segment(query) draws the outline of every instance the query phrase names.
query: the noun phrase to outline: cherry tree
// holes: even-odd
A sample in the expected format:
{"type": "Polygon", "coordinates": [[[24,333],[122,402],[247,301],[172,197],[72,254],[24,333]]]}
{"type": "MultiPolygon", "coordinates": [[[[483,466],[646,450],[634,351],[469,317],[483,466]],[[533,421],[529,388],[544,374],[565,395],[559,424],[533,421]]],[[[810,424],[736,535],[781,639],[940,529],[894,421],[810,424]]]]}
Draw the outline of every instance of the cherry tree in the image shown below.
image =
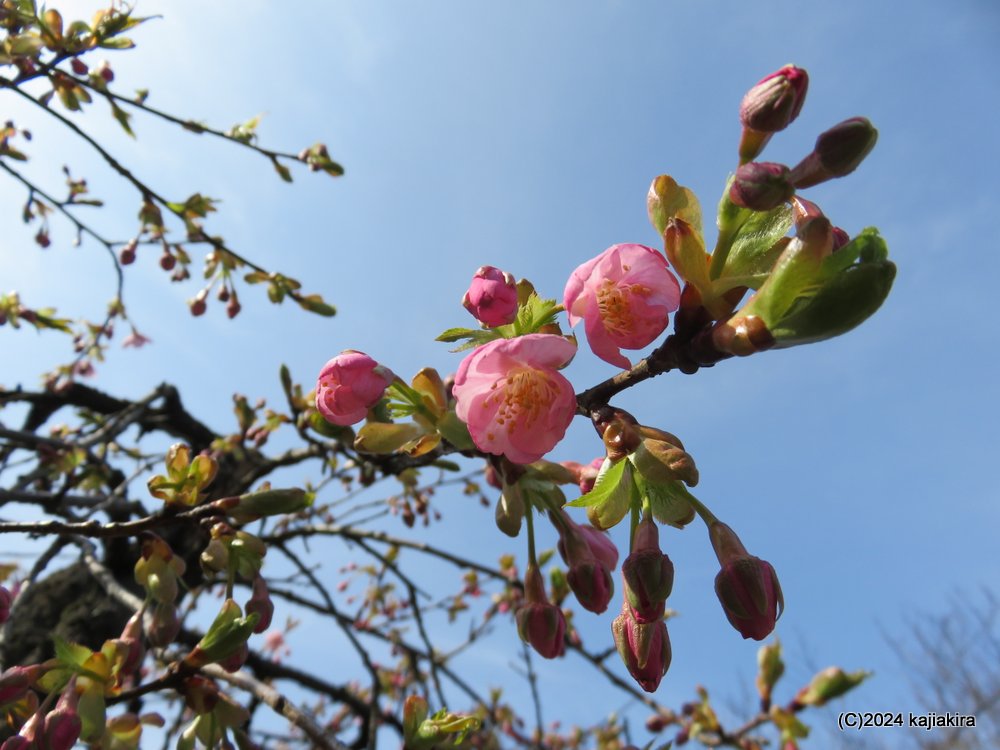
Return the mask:
{"type": "Polygon", "coordinates": [[[344,172],[321,142],[291,154],[260,145],[254,119],[224,130],[154,108],[145,91],[131,96],[116,90],[114,69],[94,53],[131,48],[127,36],[145,20],[118,3],[88,20],[68,20],[27,0],[1,0],[0,95],[20,99],[82,141],[135,191],[138,228],[133,236],[105,238],[83,213],[102,204],[67,168],[65,199],[19,167],[38,146],[24,125],[8,121],[0,135],[0,170],[26,190],[22,213],[41,249],[51,244],[56,220],[106,250],[118,285],[104,320],[80,321],[13,292],[0,296],[0,324],[68,334],[71,359],[44,377],[43,387],[0,390],[0,504],[29,508],[29,516],[0,520],[0,533],[45,541],[30,567],[0,567],[2,748],[137,748],[163,736],[180,747],[372,747],[391,738],[409,748],[526,746],[623,748],[634,743],[630,728],[614,717],[585,728],[546,729],[538,717],[548,691],[532,669],[533,659],[579,658],[590,664],[603,685],[647,706],[653,742],[756,748],[775,736],[789,750],[808,737],[804,716],[862,682],[868,673],[831,667],[779,700],[775,694],[785,666],[778,641],[761,645],[756,683],[761,707],[737,725],[723,725],[705,687],[679,708],[660,704],[655,694],[672,661],[668,626],[675,565],[662,541],[671,532],[704,533],[720,564],[715,581],[721,612],[741,638],[766,641],[785,607],[778,572],[697,496],[698,468],[680,437],[612,403],[627,388],[656,389],[664,372],[692,375],[730,360],[846,334],[874,314],[889,293],[896,269],[876,228],[850,236],[804,194],[810,187],[852,174],[876,143],[877,131],[865,117],[849,118],[819,134],[812,151],[790,166],[758,160],[770,140],[794,123],[805,102],[809,75],[791,64],[759,80],[738,105],[742,128],[732,175],[723,182],[711,252],[699,198],[667,174],[653,178],[647,197],[649,219],[664,245],[616,244],[580,263],[561,290],[541,290],[509,269],[481,266],[462,298],[464,325],[443,331],[438,341],[457,345],[454,375],[426,367],[409,377],[358,349],[334,354],[320,372],[296,379],[286,366],[279,372],[286,403],[276,409],[237,395],[233,431],[218,434],[186,408],[177,389],[164,383],[137,400],[120,398],[81,382],[101,364],[117,333],[125,347],[149,343],[123,300],[128,267],[151,246],[171,283],[191,279],[195,246],[208,251],[188,312],[201,317],[213,296],[237,319],[251,287],[263,287],[270,302],[293,301],[306,312],[332,317],[335,308],[284,273],[259,266],[205,226],[219,202],[198,192],[176,201],[140,179],[79,123],[102,100],[128,138],[133,115],[156,117],[200,136],[219,137],[271,162],[280,179],[291,181],[296,166],[338,177],[344,172]],[[496,560],[463,558],[420,533],[438,514],[432,499],[450,486],[495,507],[496,531],[527,552],[523,571],[513,553],[496,560]],[[455,664],[457,653],[476,647],[491,628],[520,644],[535,717],[455,664]],[[292,666],[283,659],[290,611],[304,612],[340,632],[360,665],[357,675],[292,666]],[[594,455],[563,463],[545,459],[576,419],[594,425],[594,455]],[[310,539],[334,538],[352,546],[358,560],[335,574],[311,557],[310,539]],[[598,357],[620,371],[597,384],[573,384],[561,371],[575,357],[598,357]],[[594,614],[608,622],[606,642],[585,643],[574,622],[594,614]],[[413,573],[416,556],[449,569],[452,580],[425,581],[413,573]],[[537,549],[536,525],[551,524],[560,539],[555,551],[537,549]],[[628,548],[618,549],[606,531],[627,523],[628,548]],[[69,549],[77,561],[53,572],[53,559],[69,549]],[[463,634],[461,647],[444,647],[442,631],[463,634]],[[268,440],[278,432],[295,445],[273,450],[268,440]],[[626,354],[653,345],[653,351],[636,362],[626,354]],[[387,509],[398,523],[378,524],[387,509]]]}

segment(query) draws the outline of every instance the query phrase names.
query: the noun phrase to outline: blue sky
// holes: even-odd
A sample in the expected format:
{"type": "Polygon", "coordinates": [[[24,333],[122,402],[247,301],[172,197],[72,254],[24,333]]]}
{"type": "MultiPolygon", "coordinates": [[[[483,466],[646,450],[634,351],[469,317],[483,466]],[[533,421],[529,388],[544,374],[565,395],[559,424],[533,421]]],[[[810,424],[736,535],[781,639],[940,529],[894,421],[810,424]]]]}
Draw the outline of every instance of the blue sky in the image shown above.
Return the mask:
{"type": "MultiPolygon", "coordinates": [[[[650,179],[667,172],[698,194],[709,217],[736,158],[738,104],[747,87],[786,62],[808,68],[811,88],[802,116],[764,152],[767,159],[795,163],[822,130],[852,115],[867,115],[880,130],[879,145],[855,174],[806,192],[848,232],[878,226],[900,271],[886,306],[862,328],[830,342],[723,363],[692,378],[673,372],[624,394],[616,401],[644,421],[681,435],[702,470],[699,496],[740,533],[749,550],[775,564],[788,609],[777,630],[792,655],[817,668],[834,663],[878,672],[844,707],[915,710],[884,633],[901,633],[908,614],[946,612],[951,592],[996,585],[1000,568],[993,550],[1000,516],[992,471],[998,398],[994,304],[998,263],[995,242],[997,92],[1000,88],[1000,10],[991,2],[872,2],[739,4],[723,2],[299,3],[292,12],[263,1],[215,4],[142,1],[138,10],[165,16],[136,31],[137,50],[110,56],[122,89],[149,87],[150,104],[224,126],[263,112],[263,142],[293,151],[322,139],[348,172],[338,181],[297,171],[294,185],[282,185],[265,160],[136,116],[137,142],[122,138],[100,103],[85,120],[93,132],[115,139],[112,151],[171,197],[198,191],[224,200],[209,226],[247,255],[299,278],[341,309],[331,321],[268,305],[249,289],[235,325],[217,308],[195,321],[182,308],[197,288],[170,286],[150,256],[127,269],[126,304],[153,347],[113,354],[95,383],[137,397],[165,378],[179,385],[188,403],[219,430],[229,425],[232,391],[278,400],[277,368],[284,361],[306,383],[327,359],[346,347],[362,349],[404,375],[428,364],[452,372],[460,359],[432,340],[442,329],[471,322],[458,303],[476,266],[496,264],[557,297],[572,269],[615,242],[658,243],[644,213],[650,179]]],[[[756,644],[742,641],[724,620],[711,587],[717,566],[700,525],[662,535],[677,570],[671,629],[675,661],[657,697],[668,704],[686,700],[698,682],[737,700],[752,677],[756,644]]],[[[15,216],[24,194],[9,181],[0,181],[0,197],[9,208],[0,240],[0,288],[20,290],[29,305],[56,301],[66,311],[97,317],[113,290],[102,251],[91,244],[71,249],[69,229],[55,224],[53,247],[42,253],[15,216]]],[[[63,162],[88,178],[93,193],[125,208],[98,219],[109,235],[126,236],[133,226],[135,198],[76,144],[4,97],[4,115],[34,130],[32,174],[58,186],[63,162]]],[[[66,354],[63,341],[1,329],[2,384],[27,383],[66,354]]],[[[452,497],[442,531],[460,527],[472,550],[511,548],[493,528],[490,513],[469,511],[452,497]]],[[[549,718],[583,721],[624,704],[621,694],[587,693],[550,700],[549,718]]],[[[566,373],[580,390],[615,373],[583,347],[566,373]]],[[[586,461],[600,451],[593,431],[581,422],[553,456],[586,461]]],[[[570,661],[540,666],[541,678],[561,692],[595,675],[570,661]]],[[[506,664],[516,653],[513,631],[498,634],[486,663],[506,664]]],[[[607,614],[586,629],[595,644],[607,636],[607,614]]]]}

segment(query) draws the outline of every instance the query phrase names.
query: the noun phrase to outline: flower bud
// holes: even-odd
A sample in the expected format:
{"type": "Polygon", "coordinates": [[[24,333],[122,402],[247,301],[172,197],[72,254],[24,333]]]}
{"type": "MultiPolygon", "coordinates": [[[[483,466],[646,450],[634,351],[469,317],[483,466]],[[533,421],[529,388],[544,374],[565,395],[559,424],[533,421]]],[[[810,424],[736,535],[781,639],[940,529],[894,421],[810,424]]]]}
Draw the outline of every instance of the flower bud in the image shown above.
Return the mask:
{"type": "Polygon", "coordinates": [[[119,673],[123,675],[133,674],[139,667],[145,655],[142,633],[143,617],[143,610],[141,609],[131,616],[124,627],[119,639],[127,649],[124,659],[119,668],[119,673]]]}
{"type": "Polygon", "coordinates": [[[44,672],[44,668],[40,665],[34,665],[29,667],[15,666],[7,669],[0,674],[0,705],[17,702],[26,695],[31,686],[44,672]]]}
{"type": "Polygon", "coordinates": [[[803,705],[820,706],[833,699],[845,694],[866,679],[872,673],[862,670],[846,674],[840,667],[828,667],[815,675],[807,686],[798,692],[795,698],[796,702],[803,705]]]}
{"type": "Polygon", "coordinates": [[[774,133],[785,129],[800,113],[808,88],[808,75],[804,69],[789,65],[765,77],[746,93],[740,105],[740,118],[743,129],[739,146],[740,164],[751,161],[761,152],[774,133]]]}
{"type": "Polygon", "coordinates": [[[346,350],[326,363],[319,374],[316,389],[316,407],[326,420],[336,425],[347,426],[362,421],[371,407],[378,403],[395,377],[391,371],[364,353],[352,350],[346,350]]]}
{"type": "Polygon", "coordinates": [[[524,585],[526,602],[515,613],[518,632],[522,640],[530,644],[542,657],[550,659],[563,655],[565,648],[565,638],[566,622],[561,609],[548,601],[544,588],[544,582],[537,566],[531,563],[526,571],[524,585]]]}
{"type": "Polygon", "coordinates": [[[795,194],[795,189],[790,180],[790,169],[782,164],[766,162],[750,162],[740,166],[737,170],[729,192],[730,200],[736,205],[756,211],[769,211],[788,201],[795,194]]]}
{"type": "Polygon", "coordinates": [[[197,715],[202,715],[210,713],[218,703],[219,697],[218,687],[215,682],[207,678],[196,675],[185,680],[182,691],[187,707],[197,715]]]}
{"type": "Polygon", "coordinates": [[[772,133],[784,130],[799,114],[803,106],[808,86],[808,75],[805,70],[791,65],[787,65],[764,78],[748,91],[740,104],[740,121],[743,126],[754,130],[772,133]]]}
{"type": "Polygon", "coordinates": [[[164,648],[174,642],[180,630],[180,621],[173,603],[158,603],[154,608],[152,617],[147,626],[147,637],[152,647],[164,648]]]}
{"type": "Polygon", "coordinates": [[[596,561],[582,562],[572,566],[567,573],[567,580],[579,603],[586,609],[597,614],[603,613],[607,608],[613,594],[614,586],[610,571],[596,561]]]}
{"type": "Polygon", "coordinates": [[[462,300],[462,304],[475,318],[488,327],[495,327],[512,323],[517,316],[518,304],[518,295],[516,283],[512,275],[491,266],[483,266],[476,271],[469,288],[462,300]]]}
{"type": "Polygon", "coordinates": [[[254,633],[261,633],[269,628],[273,617],[274,607],[269,595],[268,589],[265,580],[259,575],[253,579],[252,595],[245,607],[247,614],[258,613],[259,619],[253,630],[254,633]]]}
{"type": "Polygon", "coordinates": [[[44,738],[43,745],[47,750],[70,750],[75,744],[81,733],[82,727],[82,720],[77,710],[78,698],[75,682],[71,681],[61,695],[54,709],[45,718],[43,733],[44,738]]]}
{"type": "Polygon", "coordinates": [[[876,144],[878,132],[867,118],[855,117],[844,121],[824,132],[818,137],[813,151],[792,169],[789,179],[798,190],[816,185],[831,179],[846,176],[856,169],[876,144]]]}
{"type": "Polygon", "coordinates": [[[518,537],[525,512],[525,506],[520,487],[515,481],[514,485],[504,483],[504,488],[495,508],[495,521],[499,530],[510,537],[518,537]]]}
{"type": "Polygon", "coordinates": [[[623,604],[622,613],[612,622],[612,632],[619,655],[633,678],[646,692],[654,692],[668,669],[671,661],[671,648],[665,622],[661,619],[650,623],[639,623],[633,616],[628,604],[623,604]]]}
{"type": "Polygon", "coordinates": [[[622,568],[625,601],[630,609],[632,617],[639,623],[649,623],[661,620],[664,614],[665,602],[672,590],[674,575],[673,565],[668,556],[662,553],[659,546],[657,526],[651,517],[646,517],[637,526],[631,554],[625,559],[622,568]]]}
{"type": "Polygon", "coordinates": [[[715,579],[715,589],[728,620],[743,637],[761,640],[771,633],[784,607],[781,587],[773,568],[768,562],[748,554],[737,536],[727,525],[715,521],[710,528],[710,538],[722,568],[715,579]]]}

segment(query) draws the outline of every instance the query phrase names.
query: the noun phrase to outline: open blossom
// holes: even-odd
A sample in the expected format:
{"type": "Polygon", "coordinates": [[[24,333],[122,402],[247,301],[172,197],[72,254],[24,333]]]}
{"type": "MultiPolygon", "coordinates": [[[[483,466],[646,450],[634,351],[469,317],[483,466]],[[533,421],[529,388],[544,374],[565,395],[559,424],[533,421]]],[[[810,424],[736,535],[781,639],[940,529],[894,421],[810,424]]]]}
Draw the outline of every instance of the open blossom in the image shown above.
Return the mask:
{"type": "Polygon", "coordinates": [[[491,266],[483,266],[477,270],[462,301],[463,306],[480,322],[490,327],[495,327],[512,323],[517,316],[518,296],[516,284],[513,275],[491,266]]]}
{"type": "Polygon", "coordinates": [[[316,406],[325,419],[334,424],[343,426],[352,425],[364,419],[369,408],[378,402],[395,376],[389,369],[382,366],[366,354],[353,350],[346,350],[326,363],[319,375],[316,388],[316,406]]]}
{"type": "Polygon", "coordinates": [[[538,460],[561,440],[576,411],[576,401],[573,386],[556,369],[567,365],[575,354],[576,346],[562,336],[547,334],[530,334],[512,339],[498,339],[477,348],[463,360],[456,375],[453,391],[457,416],[467,424],[471,437],[480,450],[496,455],[502,455],[514,463],[525,464],[538,460]]]}
{"type": "Polygon", "coordinates": [[[652,248],[637,244],[620,244],[612,246],[596,257],[578,267],[572,274],[565,288],[564,303],[572,326],[583,318],[588,343],[595,354],[603,360],[626,369],[631,367],[631,361],[621,354],[621,349],[640,349],[653,342],[667,326],[669,312],[677,309],[680,297],[680,288],[663,255],[652,248]]]}

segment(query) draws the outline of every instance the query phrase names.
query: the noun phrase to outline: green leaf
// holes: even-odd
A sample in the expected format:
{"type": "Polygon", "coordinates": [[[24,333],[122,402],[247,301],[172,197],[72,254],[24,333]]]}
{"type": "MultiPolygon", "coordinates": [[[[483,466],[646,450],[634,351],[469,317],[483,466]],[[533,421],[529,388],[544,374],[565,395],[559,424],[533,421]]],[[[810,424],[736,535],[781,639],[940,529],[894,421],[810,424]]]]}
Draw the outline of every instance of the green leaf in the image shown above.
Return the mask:
{"type": "Polygon", "coordinates": [[[130,39],[125,37],[115,37],[113,38],[104,38],[99,44],[100,47],[110,49],[118,49],[118,50],[135,48],[134,42],[130,39]]]}
{"type": "Polygon", "coordinates": [[[283,181],[291,183],[293,180],[290,170],[276,158],[272,158],[272,163],[275,169],[283,181]]]}
{"type": "Polygon", "coordinates": [[[70,642],[63,638],[57,634],[52,634],[55,656],[61,665],[68,667],[82,667],[85,662],[95,653],[90,649],[82,645],[70,642]]]}
{"type": "Polygon", "coordinates": [[[312,412],[309,417],[309,427],[319,434],[325,437],[347,442],[353,441],[354,433],[352,427],[336,425],[329,422],[318,412],[312,412]]]}
{"type": "Polygon", "coordinates": [[[436,426],[438,431],[446,441],[459,450],[472,450],[476,447],[469,433],[467,425],[458,418],[454,411],[449,410],[439,419],[436,426]]]}
{"type": "Polygon", "coordinates": [[[324,301],[320,295],[315,294],[299,296],[294,297],[296,301],[302,309],[326,317],[331,317],[336,315],[336,308],[324,301]]]}
{"type": "Polygon", "coordinates": [[[658,233],[662,236],[670,219],[676,216],[688,223],[698,235],[702,235],[702,221],[700,205],[696,196],[692,191],[681,186],[670,175],[660,175],[653,180],[647,196],[647,209],[650,221],[658,233]]]}
{"type": "Polygon", "coordinates": [[[452,328],[445,331],[436,338],[437,341],[448,342],[453,342],[468,338],[468,341],[449,351],[457,352],[480,346],[481,345],[500,338],[505,338],[500,329],[486,329],[452,328]]]}
{"type": "Polygon", "coordinates": [[[496,329],[506,338],[535,333],[542,327],[555,323],[557,314],[563,309],[555,299],[543,299],[535,293],[531,293],[519,308],[516,319],[512,324],[501,326],[496,329]]]}
{"type": "Polygon", "coordinates": [[[39,53],[44,46],[44,43],[40,36],[32,34],[21,34],[7,39],[5,46],[10,54],[16,57],[33,57],[39,53]]]}
{"type": "Polygon", "coordinates": [[[654,482],[644,481],[641,476],[637,476],[640,492],[649,500],[651,512],[657,521],[681,529],[694,519],[695,511],[689,500],[693,497],[680,481],[672,480],[665,482],[654,482]]]}
{"type": "Polygon", "coordinates": [[[621,460],[615,463],[606,458],[592,489],[575,500],[566,504],[572,507],[589,507],[607,501],[619,487],[628,461],[621,460]]]}
{"type": "Polygon", "coordinates": [[[131,115],[118,106],[112,101],[109,100],[111,104],[112,113],[114,117],[118,122],[126,133],[134,139],[135,135],[130,125],[131,115]]]}
{"type": "Polygon", "coordinates": [[[782,205],[770,211],[762,212],[740,209],[736,221],[740,225],[735,235],[721,276],[745,276],[763,273],[770,271],[782,250],[779,240],[786,235],[792,224],[792,212],[790,206],[782,205]]]}
{"type": "Polygon", "coordinates": [[[359,430],[354,443],[355,449],[363,452],[379,454],[390,454],[399,451],[404,445],[419,438],[424,432],[422,428],[412,422],[402,423],[389,423],[369,422],[359,430]]]}

